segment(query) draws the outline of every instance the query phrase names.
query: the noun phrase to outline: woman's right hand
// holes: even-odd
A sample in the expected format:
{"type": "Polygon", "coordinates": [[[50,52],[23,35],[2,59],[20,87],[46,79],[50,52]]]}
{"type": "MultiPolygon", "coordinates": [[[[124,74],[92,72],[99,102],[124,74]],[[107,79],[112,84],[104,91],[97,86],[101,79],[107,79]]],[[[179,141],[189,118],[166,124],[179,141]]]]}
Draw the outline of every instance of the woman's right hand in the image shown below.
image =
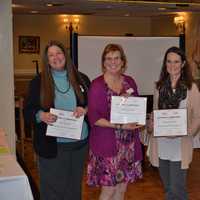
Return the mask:
{"type": "Polygon", "coordinates": [[[40,120],[45,123],[49,125],[56,121],[57,120],[57,116],[49,112],[43,112],[43,110],[40,114],[40,120]]]}

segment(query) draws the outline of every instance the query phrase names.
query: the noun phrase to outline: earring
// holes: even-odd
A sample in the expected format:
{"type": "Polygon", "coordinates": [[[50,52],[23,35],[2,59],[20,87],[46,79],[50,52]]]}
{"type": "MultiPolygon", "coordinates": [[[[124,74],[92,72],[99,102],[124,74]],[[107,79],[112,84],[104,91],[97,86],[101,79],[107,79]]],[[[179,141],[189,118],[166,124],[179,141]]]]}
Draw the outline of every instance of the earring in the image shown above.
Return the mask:
{"type": "Polygon", "coordinates": [[[185,60],[182,65],[182,69],[185,65],[185,60]]]}

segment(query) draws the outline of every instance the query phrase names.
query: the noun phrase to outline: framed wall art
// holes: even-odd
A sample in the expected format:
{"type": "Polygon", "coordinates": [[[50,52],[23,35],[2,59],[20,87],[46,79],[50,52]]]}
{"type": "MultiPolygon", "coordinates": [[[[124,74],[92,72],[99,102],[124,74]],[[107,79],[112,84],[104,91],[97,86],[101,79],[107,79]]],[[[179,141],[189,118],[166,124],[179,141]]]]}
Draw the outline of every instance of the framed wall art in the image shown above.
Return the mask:
{"type": "Polygon", "coordinates": [[[19,36],[19,53],[34,53],[39,54],[40,50],[40,37],[38,36],[19,36]]]}

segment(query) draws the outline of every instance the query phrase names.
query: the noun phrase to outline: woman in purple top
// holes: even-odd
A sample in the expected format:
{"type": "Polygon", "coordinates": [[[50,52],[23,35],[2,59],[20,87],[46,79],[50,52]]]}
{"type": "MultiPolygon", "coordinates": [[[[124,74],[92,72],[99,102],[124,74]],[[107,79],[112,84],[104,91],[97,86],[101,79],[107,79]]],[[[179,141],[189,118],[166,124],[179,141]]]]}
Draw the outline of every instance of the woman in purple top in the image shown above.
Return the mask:
{"type": "Polygon", "coordinates": [[[116,44],[108,44],[105,48],[102,55],[102,67],[103,75],[97,78],[93,81],[89,90],[88,114],[89,120],[91,126],[90,139],[90,151],[88,169],[87,171],[88,175],[88,184],[92,186],[102,186],[99,200],[123,200],[127,187],[128,182],[133,182],[137,179],[142,177],[141,164],[142,156],[141,145],[140,143],[138,129],[141,126],[135,123],[123,124],[113,124],[110,122],[111,100],[111,96],[138,96],[137,86],[134,80],[129,76],[123,74],[126,68],[127,60],[124,52],[121,46],[116,44]]]}

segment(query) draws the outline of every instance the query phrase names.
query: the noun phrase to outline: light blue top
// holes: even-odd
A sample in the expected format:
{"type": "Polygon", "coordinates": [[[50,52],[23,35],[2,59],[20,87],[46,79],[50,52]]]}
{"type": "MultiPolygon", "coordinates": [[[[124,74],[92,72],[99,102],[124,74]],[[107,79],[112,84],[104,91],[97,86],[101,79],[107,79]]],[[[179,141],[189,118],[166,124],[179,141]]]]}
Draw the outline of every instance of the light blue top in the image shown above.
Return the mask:
{"type": "MultiPolygon", "coordinates": [[[[54,80],[55,86],[56,84],[55,91],[55,96],[54,105],[56,109],[71,111],[74,111],[77,105],[76,96],[73,88],[72,85],[69,85],[69,81],[66,75],[66,70],[64,71],[58,71],[52,70],[52,75],[54,80]],[[65,93],[63,93],[59,91],[63,91],[65,93]],[[66,94],[64,91],[66,91],[67,90],[66,94]],[[57,86],[58,90],[56,88],[57,86]],[[69,87],[69,91],[68,89],[69,87]]],[[[87,124],[84,119],[82,128],[81,139],[83,139],[87,138],[88,134],[88,128],[87,124]]],[[[61,138],[57,138],[57,142],[62,143],[71,142],[78,141],[74,139],[61,138]]],[[[42,120],[39,119],[39,113],[37,113],[36,116],[38,122],[42,120]]]]}

